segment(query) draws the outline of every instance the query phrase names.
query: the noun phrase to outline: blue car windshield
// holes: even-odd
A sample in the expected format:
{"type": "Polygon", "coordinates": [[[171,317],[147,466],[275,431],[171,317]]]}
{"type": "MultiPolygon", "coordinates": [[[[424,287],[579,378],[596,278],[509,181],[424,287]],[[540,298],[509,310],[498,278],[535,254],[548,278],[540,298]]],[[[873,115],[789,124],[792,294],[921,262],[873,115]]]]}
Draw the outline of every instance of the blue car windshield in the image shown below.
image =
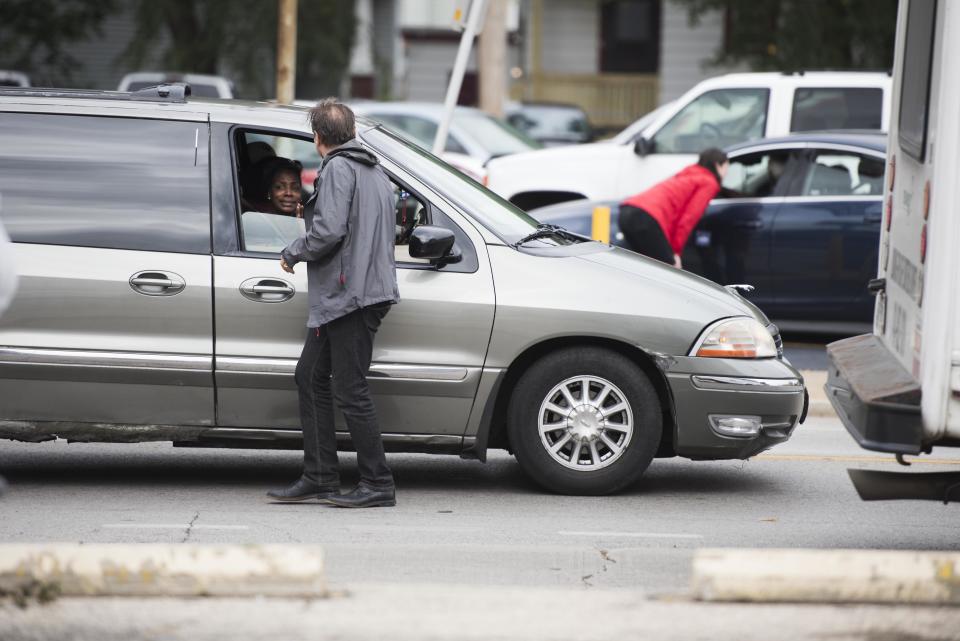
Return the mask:
{"type": "MultiPolygon", "coordinates": [[[[362,132],[362,138],[382,154],[399,165],[407,168],[429,185],[465,211],[475,220],[508,244],[514,244],[538,230],[538,221],[507,201],[492,192],[427,151],[379,127],[362,132]]],[[[552,244],[569,244],[576,241],[560,236],[555,238],[549,238],[552,244]]]]}

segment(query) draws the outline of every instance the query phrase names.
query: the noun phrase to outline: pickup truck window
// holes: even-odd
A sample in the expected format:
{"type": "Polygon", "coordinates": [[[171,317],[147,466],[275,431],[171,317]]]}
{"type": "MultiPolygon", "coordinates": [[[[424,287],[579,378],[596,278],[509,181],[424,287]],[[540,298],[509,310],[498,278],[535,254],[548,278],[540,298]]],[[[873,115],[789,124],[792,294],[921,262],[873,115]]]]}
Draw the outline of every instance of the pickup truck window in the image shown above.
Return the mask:
{"type": "Polygon", "coordinates": [[[879,130],[883,128],[882,118],[883,90],[879,88],[797,88],[794,95],[790,132],[817,131],[836,129],[864,129],[879,130]]]}
{"type": "Polygon", "coordinates": [[[769,89],[724,89],[709,91],[696,98],[682,109],[653,136],[654,153],[674,153],[695,154],[709,147],[722,147],[763,137],[765,132],[769,89]]]}

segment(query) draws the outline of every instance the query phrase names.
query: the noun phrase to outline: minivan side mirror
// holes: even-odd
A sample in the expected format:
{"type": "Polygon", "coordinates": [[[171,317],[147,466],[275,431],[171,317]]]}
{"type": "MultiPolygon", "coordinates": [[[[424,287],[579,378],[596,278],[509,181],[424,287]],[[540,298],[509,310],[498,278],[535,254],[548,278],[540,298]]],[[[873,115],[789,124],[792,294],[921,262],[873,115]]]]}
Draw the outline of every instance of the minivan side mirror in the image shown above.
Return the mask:
{"type": "Polygon", "coordinates": [[[644,157],[654,151],[654,142],[642,136],[640,136],[635,140],[634,147],[634,152],[637,156],[644,157]]]}
{"type": "Polygon", "coordinates": [[[455,237],[452,231],[442,227],[426,225],[422,225],[414,228],[409,241],[409,253],[412,258],[427,259],[433,264],[440,266],[446,264],[459,262],[462,258],[461,253],[454,247],[455,237]]]}

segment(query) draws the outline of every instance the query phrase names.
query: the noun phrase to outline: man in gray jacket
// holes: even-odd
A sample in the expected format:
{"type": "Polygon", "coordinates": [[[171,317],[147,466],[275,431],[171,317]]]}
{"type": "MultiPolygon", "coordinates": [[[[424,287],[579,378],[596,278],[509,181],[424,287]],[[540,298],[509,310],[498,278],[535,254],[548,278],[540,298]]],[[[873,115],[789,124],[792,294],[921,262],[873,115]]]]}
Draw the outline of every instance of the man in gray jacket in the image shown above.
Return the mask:
{"type": "Polygon", "coordinates": [[[399,301],[394,254],[395,226],[394,189],[375,156],[356,142],[353,111],[331,98],[319,102],[309,113],[317,150],[323,158],[314,194],[305,206],[306,236],[291,243],[281,254],[281,268],[291,273],[298,262],[307,262],[310,312],[306,342],[296,369],[304,447],[304,470],[301,478],[288,488],[269,492],[267,496],[279,501],[299,501],[313,498],[342,507],[395,506],[394,480],[386,462],[380,430],[366,377],[371,362],[374,335],[391,305],[399,301]],[[344,415],[358,459],[360,482],[353,491],[340,495],[333,399],[344,415]]]}

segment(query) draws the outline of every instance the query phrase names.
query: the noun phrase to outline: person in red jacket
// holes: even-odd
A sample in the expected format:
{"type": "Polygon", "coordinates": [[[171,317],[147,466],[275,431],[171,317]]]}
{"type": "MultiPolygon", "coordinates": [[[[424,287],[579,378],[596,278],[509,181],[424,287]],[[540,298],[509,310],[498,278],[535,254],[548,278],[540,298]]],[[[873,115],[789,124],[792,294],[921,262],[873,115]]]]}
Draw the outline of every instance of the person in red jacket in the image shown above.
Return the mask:
{"type": "Polygon", "coordinates": [[[722,180],[729,166],[726,154],[720,149],[710,148],[701,152],[697,163],[685,168],[675,175],[622,202],[619,211],[619,226],[630,246],[635,252],[681,268],[680,255],[690,234],[704,213],[710,201],[720,191],[722,180]]]}

